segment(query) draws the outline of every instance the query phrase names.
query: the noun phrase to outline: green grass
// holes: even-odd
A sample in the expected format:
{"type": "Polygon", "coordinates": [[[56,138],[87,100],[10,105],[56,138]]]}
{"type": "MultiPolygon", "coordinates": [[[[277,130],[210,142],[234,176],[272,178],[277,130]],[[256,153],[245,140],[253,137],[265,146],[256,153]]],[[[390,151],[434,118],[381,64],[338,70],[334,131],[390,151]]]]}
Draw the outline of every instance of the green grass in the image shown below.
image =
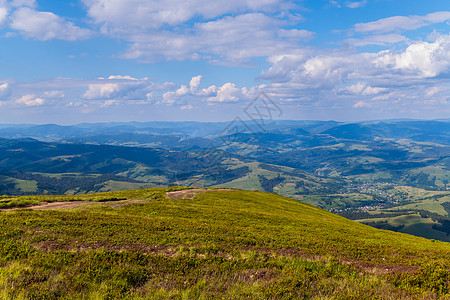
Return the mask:
{"type": "Polygon", "coordinates": [[[5,176],[0,176],[0,182],[3,184],[14,184],[15,188],[25,193],[32,193],[36,191],[37,186],[37,182],[33,180],[22,180],[11,177],[5,176]]]}
{"type": "Polygon", "coordinates": [[[156,187],[156,185],[151,183],[141,183],[123,182],[119,181],[109,180],[103,184],[103,186],[100,191],[103,192],[114,191],[129,190],[138,189],[151,188],[156,187]]]}
{"type": "Polygon", "coordinates": [[[430,239],[434,239],[442,241],[450,242],[450,237],[443,232],[433,229],[432,226],[438,223],[429,218],[423,218],[416,214],[409,214],[411,215],[406,215],[387,218],[361,219],[356,221],[364,223],[377,222],[387,221],[387,223],[395,227],[403,226],[396,231],[430,239]]]}
{"type": "Polygon", "coordinates": [[[0,209],[4,209],[34,206],[43,203],[74,201],[90,201],[97,202],[114,201],[130,199],[137,200],[151,199],[157,197],[165,192],[166,188],[153,188],[151,189],[132,190],[108,192],[80,195],[41,195],[19,196],[12,197],[2,196],[0,200],[0,209]]]}
{"type": "MultiPolygon", "coordinates": [[[[194,199],[166,199],[165,189],[148,189],[77,196],[77,199],[105,199],[109,197],[149,200],[143,203],[113,207],[101,202],[97,205],[75,209],[34,211],[25,209],[0,213],[0,298],[11,299],[68,299],[100,299],[139,298],[146,299],[241,298],[264,299],[318,298],[339,299],[386,298],[392,299],[449,296],[450,244],[388,231],[380,230],[354,222],[307,204],[273,194],[242,191],[213,191],[197,195],[194,199]]],[[[71,199],[66,196],[35,196],[40,201],[71,199]]],[[[183,189],[175,186],[171,191],[183,189]]]]}

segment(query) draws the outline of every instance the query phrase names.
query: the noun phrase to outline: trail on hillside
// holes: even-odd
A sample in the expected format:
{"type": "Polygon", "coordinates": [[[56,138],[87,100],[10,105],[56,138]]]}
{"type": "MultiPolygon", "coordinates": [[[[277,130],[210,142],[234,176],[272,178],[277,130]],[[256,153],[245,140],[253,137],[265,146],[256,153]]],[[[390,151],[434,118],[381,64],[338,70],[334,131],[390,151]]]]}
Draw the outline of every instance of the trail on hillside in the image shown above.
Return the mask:
{"type": "Polygon", "coordinates": [[[229,189],[225,188],[221,189],[211,189],[205,188],[207,189],[190,189],[175,191],[170,192],[166,192],[166,197],[169,199],[193,199],[196,195],[208,192],[215,191],[234,191],[233,189],[229,189]]]}
{"type": "Polygon", "coordinates": [[[30,206],[26,207],[17,207],[6,209],[0,209],[0,211],[11,211],[20,209],[43,210],[58,209],[75,208],[89,205],[98,204],[107,205],[113,208],[117,208],[126,205],[136,203],[145,202],[149,200],[141,200],[129,199],[131,200],[109,201],[102,202],[92,201],[68,201],[54,202],[46,203],[48,202],[43,202],[39,205],[30,206]]]}
{"type": "MultiPolygon", "coordinates": [[[[110,201],[101,202],[91,201],[71,201],[49,202],[51,203],[44,202],[40,203],[42,204],[25,207],[17,207],[6,209],[0,209],[0,211],[11,211],[21,209],[42,210],[61,209],[76,208],[78,207],[96,204],[100,204],[109,206],[113,208],[118,208],[122,206],[137,203],[142,203],[147,202],[152,200],[144,200],[128,199],[130,200],[110,201]]],[[[233,189],[229,189],[225,188],[221,189],[204,189],[192,189],[182,190],[178,191],[166,192],[167,199],[193,199],[196,195],[212,191],[233,191],[233,189]]]]}

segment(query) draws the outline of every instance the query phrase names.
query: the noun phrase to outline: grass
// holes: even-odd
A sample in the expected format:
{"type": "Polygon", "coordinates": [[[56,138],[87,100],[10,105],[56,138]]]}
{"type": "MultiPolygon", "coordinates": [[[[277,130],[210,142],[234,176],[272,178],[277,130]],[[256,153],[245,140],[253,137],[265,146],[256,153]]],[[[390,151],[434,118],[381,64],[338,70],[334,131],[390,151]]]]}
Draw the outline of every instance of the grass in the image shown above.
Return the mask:
{"type": "Polygon", "coordinates": [[[116,201],[129,199],[138,200],[143,200],[157,197],[167,189],[164,188],[154,188],[150,189],[132,190],[108,192],[80,195],[41,195],[19,196],[10,197],[6,196],[1,196],[0,201],[0,209],[21,208],[25,208],[31,206],[39,205],[43,203],[78,201],[88,201],[97,202],[116,201]]]}
{"type": "MultiPolygon", "coordinates": [[[[0,298],[51,299],[63,298],[76,299],[132,299],[250,298],[257,299],[327,298],[334,299],[389,298],[393,299],[449,296],[450,278],[450,244],[388,231],[380,230],[354,222],[307,204],[273,194],[243,191],[213,191],[199,194],[193,199],[168,199],[165,195],[166,188],[140,190],[76,196],[80,200],[98,201],[109,197],[148,200],[140,203],[113,207],[103,204],[69,210],[19,210],[0,213],[0,298]]],[[[40,196],[39,201],[70,199],[66,196],[40,196]]],[[[176,191],[183,187],[174,187],[167,190],[176,191]]]]}
{"type": "Polygon", "coordinates": [[[35,191],[37,187],[37,182],[33,180],[22,180],[6,176],[5,176],[0,175],[0,182],[3,184],[14,184],[14,187],[19,190],[25,193],[31,193],[35,191]]]}
{"type": "Polygon", "coordinates": [[[104,192],[113,191],[127,190],[138,189],[151,188],[156,187],[156,185],[151,183],[138,183],[124,182],[118,181],[110,180],[106,182],[105,182],[103,187],[102,187],[100,191],[104,192]]]}
{"type": "Polygon", "coordinates": [[[447,212],[441,204],[443,202],[444,202],[448,201],[448,197],[444,197],[446,199],[439,201],[433,199],[429,199],[425,200],[419,202],[401,206],[395,207],[395,209],[400,210],[416,209],[429,211],[443,216],[447,216],[447,212]]]}

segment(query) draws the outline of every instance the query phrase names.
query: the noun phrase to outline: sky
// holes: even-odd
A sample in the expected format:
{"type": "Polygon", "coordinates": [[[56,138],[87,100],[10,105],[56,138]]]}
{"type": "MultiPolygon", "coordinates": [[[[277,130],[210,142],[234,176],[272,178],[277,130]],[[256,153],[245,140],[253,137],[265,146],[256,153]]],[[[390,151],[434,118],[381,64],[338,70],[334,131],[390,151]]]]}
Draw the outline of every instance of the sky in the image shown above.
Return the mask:
{"type": "Polygon", "coordinates": [[[0,123],[69,124],[89,122],[136,121],[227,121],[237,118],[246,119],[245,108],[264,93],[279,109],[281,119],[355,121],[405,118],[422,119],[450,118],[450,3],[446,0],[313,0],[295,1],[273,0],[77,0],[59,1],[51,0],[0,0],[0,123]]]}

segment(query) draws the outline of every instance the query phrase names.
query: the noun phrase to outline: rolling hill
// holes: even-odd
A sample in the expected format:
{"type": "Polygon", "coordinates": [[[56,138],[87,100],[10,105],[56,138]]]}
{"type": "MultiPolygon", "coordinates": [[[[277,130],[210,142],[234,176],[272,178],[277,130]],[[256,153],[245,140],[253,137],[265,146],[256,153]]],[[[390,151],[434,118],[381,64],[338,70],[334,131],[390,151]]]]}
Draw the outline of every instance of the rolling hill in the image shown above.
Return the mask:
{"type": "MultiPolygon", "coordinates": [[[[262,129],[250,121],[241,122],[239,130],[228,130],[231,123],[167,122],[81,124],[70,126],[50,125],[0,125],[0,173],[0,194],[20,195],[41,194],[80,194],[176,185],[205,187],[226,186],[241,189],[271,192],[290,197],[377,227],[405,232],[448,242],[450,216],[442,207],[436,211],[435,207],[442,204],[430,203],[420,190],[432,192],[438,195],[449,193],[450,169],[449,120],[386,120],[354,123],[342,123],[330,121],[269,121],[262,129]],[[403,188],[413,191],[408,197],[400,196],[397,191],[403,188]],[[403,215],[389,212],[397,207],[404,210],[403,215]],[[359,212],[372,212],[359,219],[359,212]],[[390,214],[385,218],[380,218],[384,214],[390,214]]],[[[447,202],[440,198],[443,205],[447,202]]]]}
{"type": "Polygon", "coordinates": [[[307,204],[273,194],[233,190],[207,190],[176,188],[162,188],[75,196],[25,196],[18,198],[3,198],[0,203],[10,208],[20,205],[35,205],[46,202],[78,204],[66,209],[48,209],[43,205],[29,209],[0,211],[0,294],[2,298],[58,299],[63,298],[129,299],[234,298],[286,299],[297,298],[360,299],[364,298],[409,299],[445,297],[450,295],[450,244],[399,233],[376,229],[344,218],[307,204]]]}

